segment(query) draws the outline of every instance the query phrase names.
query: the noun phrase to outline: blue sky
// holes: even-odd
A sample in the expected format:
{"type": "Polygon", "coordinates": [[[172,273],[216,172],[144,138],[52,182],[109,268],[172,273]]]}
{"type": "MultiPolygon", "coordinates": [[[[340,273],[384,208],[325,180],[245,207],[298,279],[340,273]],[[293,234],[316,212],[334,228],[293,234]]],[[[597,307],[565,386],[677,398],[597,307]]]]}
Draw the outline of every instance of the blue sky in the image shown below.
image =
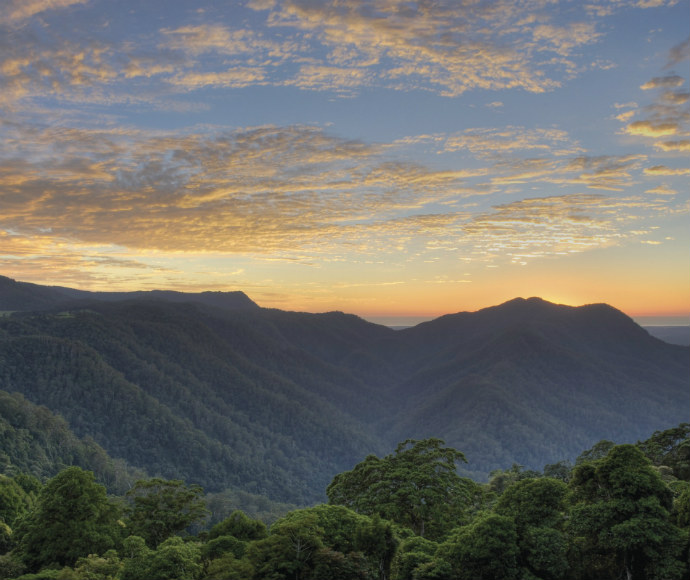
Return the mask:
{"type": "Polygon", "coordinates": [[[366,316],[429,316],[484,307],[518,296],[537,296],[571,305],[606,301],[632,315],[687,316],[690,310],[688,55],[690,12],[688,3],[669,0],[560,1],[556,0],[443,1],[361,0],[254,0],[243,2],[152,0],[0,0],[0,273],[20,280],[92,289],[243,290],[262,306],[314,311],[343,310],[366,316]]]}

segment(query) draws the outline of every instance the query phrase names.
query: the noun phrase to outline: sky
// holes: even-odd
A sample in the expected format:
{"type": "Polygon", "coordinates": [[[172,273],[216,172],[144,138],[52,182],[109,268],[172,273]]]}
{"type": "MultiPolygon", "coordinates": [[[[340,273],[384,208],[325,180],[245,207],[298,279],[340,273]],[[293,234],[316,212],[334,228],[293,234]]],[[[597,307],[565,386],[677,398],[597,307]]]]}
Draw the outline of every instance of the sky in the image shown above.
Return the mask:
{"type": "Polygon", "coordinates": [[[22,281],[92,290],[243,291],[262,307],[314,312],[340,310],[378,321],[411,320],[492,306],[522,295],[573,305],[606,302],[634,317],[690,318],[690,110],[689,105],[690,3],[686,0],[0,0],[0,274],[22,281]]]}

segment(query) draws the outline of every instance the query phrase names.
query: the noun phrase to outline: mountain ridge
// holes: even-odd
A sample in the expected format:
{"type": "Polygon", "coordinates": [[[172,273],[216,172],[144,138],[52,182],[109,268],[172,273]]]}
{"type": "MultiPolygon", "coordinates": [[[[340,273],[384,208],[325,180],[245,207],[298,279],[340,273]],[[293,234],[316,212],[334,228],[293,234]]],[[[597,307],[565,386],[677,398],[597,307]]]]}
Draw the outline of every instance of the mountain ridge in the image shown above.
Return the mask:
{"type": "Polygon", "coordinates": [[[61,414],[79,437],[90,436],[112,456],[167,478],[184,478],[216,492],[227,486],[295,503],[318,502],[331,478],[371,453],[386,453],[400,440],[436,436],[464,452],[470,461],[464,473],[482,480],[490,471],[516,462],[534,469],[576,455],[602,438],[628,443],[683,421],[690,405],[688,348],[667,344],[653,337],[623,313],[608,305],[564,306],[536,298],[519,298],[475,312],[459,312],[398,331],[340,312],[313,314],[261,308],[250,300],[208,301],[208,294],[126,293],[76,301],[66,310],[57,293],[0,279],[0,311],[25,290],[29,306],[38,295],[42,308],[0,317],[0,388],[61,414]]]}

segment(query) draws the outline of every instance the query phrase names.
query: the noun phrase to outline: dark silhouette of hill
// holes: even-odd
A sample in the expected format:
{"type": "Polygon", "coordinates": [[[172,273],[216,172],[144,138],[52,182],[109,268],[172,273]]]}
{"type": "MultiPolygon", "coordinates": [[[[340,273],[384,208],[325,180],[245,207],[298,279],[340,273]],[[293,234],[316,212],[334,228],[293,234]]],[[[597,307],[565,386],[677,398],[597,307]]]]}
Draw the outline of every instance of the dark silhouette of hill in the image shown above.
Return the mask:
{"type": "Polygon", "coordinates": [[[630,443],[687,420],[690,368],[689,349],[657,340],[618,310],[603,304],[575,307],[552,304],[537,298],[519,299],[475,312],[448,315],[399,332],[344,313],[307,314],[260,308],[242,293],[87,293],[25,284],[0,278],[0,310],[14,310],[15,315],[0,317],[0,390],[14,392],[63,416],[77,437],[91,437],[111,455],[153,475],[184,479],[216,492],[230,487],[284,501],[306,503],[322,500],[325,488],[335,474],[350,468],[370,453],[387,453],[402,439],[436,436],[467,454],[469,474],[478,477],[516,462],[534,469],[575,456],[601,439],[630,443]]]}
{"type": "Polygon", "coordinates": [[[162,290],[122,292],[94,292],[55,286],[48,287],[24,282],[20,282],[0,275],[0,311],[45,311],[58,309],[82,307],[91,302],[113,302],[138,299],[149,299],[174,303],[193,302],[226,309],[256,309],[260,308],[242,291],[227,292],[210,292],[190,293],[162,290]]]}

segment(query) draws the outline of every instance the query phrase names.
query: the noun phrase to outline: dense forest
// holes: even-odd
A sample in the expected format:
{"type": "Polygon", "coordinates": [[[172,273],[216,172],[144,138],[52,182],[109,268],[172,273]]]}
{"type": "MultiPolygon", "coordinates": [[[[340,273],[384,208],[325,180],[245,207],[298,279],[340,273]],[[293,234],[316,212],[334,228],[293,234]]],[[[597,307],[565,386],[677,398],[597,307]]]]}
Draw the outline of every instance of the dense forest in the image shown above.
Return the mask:
{"type": "Polygon", "coordinates": [[[95,444],[122,463],[112,469],[113,492],[128,479],[127,469],[166,479],[181,479],[216,494],[250,494],[293,505],[309,505],[326,500],[325,489],[336,474],[349,469],[366,454],[383,454],[400,440],[438,437],[464,452],[468,461],[459,466],[460,474],[485,482],[491,471],[516,462],[530,469],[574,457],[601,438],[625,443],[637,441],[664,427],[686,421],[690,400],[687,379],[690,374],[690,349],[656,340],[624,314],[604,304],[568,308],[538,299],[518,299],[476,312],[449,315],[399,332],[344,313],[309,314],[260,308],[241,292],[187,294],[171,292],[93,293],[0,280],[0,364],[0,391],[22,395],[26,401],[45,408],[63,420],[77,439],[92,450],[95,444]]]}
{"type": "Polygon", "coordinates": [[[455,468],[466,460],[464,454],[435,438],[404,441],[386,456],[369,455],[349,470],[336,475],[326,490],[328,503],[289,511],[267,523],[237,510],[214,522],[202,487],[177,480],[147,478],[136,480],[124,494],[108,494],[93,472],[74,465],[43,481],[8,464],[11,473],[0,477],[0,579],[57,580],[433,580],[680,580],[688,577],[690,521],[690,424],[684,423],[636,443],[618,445],[604,439],[580,454],[574,462],[560,461],[535,472],[517,464],[493,472],[485,484],[460,476],[455,468]]]}
{"type": "Polygon", "coordinates": [[[452,314],[398,332],[340,312],[309,314],[260,308],[242,293],[92,293],[0,279],[0,579],[154,580],[158,579],[375,580],[473,579],[560,580],[684,580],[688,577],[690,506],[689,348],[660,341],[619,311],[605,304],[571,307],[522,298],[476,312],[452,314]]]}

